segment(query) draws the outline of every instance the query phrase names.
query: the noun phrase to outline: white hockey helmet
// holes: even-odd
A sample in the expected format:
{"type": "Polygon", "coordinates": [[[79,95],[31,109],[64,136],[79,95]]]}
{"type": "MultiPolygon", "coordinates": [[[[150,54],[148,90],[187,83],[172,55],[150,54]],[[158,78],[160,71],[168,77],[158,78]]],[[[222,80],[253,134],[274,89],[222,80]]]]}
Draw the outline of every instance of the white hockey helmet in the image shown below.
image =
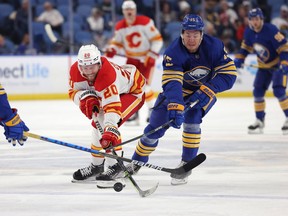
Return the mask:
{"type": "Polygon", "coordinates": [[[78,65],[80,66],[84,66],[93,65],[98,63],[101,64],[101,54],[97,47],[95,45],[91,44],[89,45],[84,45],[79,49],[78,56],[78,65]]]}
{"type": "Polygon", "coordinates": [[[136,9],[136,5],[134,1],[130,0],[127,0],[123,2],[122,6],[122,10],[129,9],[136,9]]]}

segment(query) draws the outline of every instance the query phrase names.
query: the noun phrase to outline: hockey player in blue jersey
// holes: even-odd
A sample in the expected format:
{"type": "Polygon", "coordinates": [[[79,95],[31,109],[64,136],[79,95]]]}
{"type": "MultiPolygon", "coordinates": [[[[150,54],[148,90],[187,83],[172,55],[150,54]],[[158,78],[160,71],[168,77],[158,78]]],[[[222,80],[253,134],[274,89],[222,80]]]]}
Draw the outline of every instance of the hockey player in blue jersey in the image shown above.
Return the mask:
{"type": "Polygon", "coordinates": [[[29,131],[29,129],[25,124],[20,118],[18,114],[16,109],[11,109],[5,90],[0,83],[0,125],[4,127],[4,134],[9,143],[12,142],[13,146],[17,145],[16,144],[16,140],[22,146],[27,139],[23,134],[24,131],[29,131]]]}
{"type": "Polygon", "coordinates": [[[288,99],[286,92],[288,69],[288,45],[287,41],[277,28],[277,27],[269,23],[264,23],[264,17],[260,8],[256,8],[249,11],[249,27],[247,27],[244,33],[244,38],[239,53],[235,55],[234,61],[237,68],[242,67],[246,56],[250,53],[256,53],[259,68],[254,81],[253,97],[254,95],[254,104],[256,119],[255,123],[248,127],[248,133],[261,133],[263,132],[265,116],[265,101],[264,96],[271,82],[273,83],[272,85],[274,96],[277,98],[286,118],[282,130],[284,134],[288,134],[288,99]],[[280,68],[276,70],[275,68],[280,68]]]}
{"type": "MultiPolygon", "coordinates": [[[[227,90],[231,88],[236,80],[237,72],[233,61],[228,57],[223,44],[219,39],[207,35],[203,33],[204,25],[201,17],[197,15],[189,14],[183,18],[181,36],[172,42],[170,46],[165,50],[163,61],[163,71],[162,82],[163,92],[159,94],[151,115],[149,123],[144,130],[144,133],[151,131],[172,119],[174,120],[170,126],[179,129],[183,122],[182,145],[182,157],[179,166],[183,165],[192,159],[196,156],[200,145],[201,133],[200,125],[204,116],[208,113],[216,101],[216,94],[227,90]],[[184,112],[185,107],[196,101],[199,101],[194,107],[184,112]]],[[[150,154],[156,149],[159,140],[165,133],[168,128],[163,128],[155,133],[141,138],[137,145],[132,159],[144,162],[147,162],[150,154]]],[[[191,171],[181,175],[170,174],[172,178],[171,185],[187,184],[188,177],[191,173],[191,171]]],[[[132,173],[136,172],[141,168],[133,164],[128,164],[127,169],[132,173]]]]}

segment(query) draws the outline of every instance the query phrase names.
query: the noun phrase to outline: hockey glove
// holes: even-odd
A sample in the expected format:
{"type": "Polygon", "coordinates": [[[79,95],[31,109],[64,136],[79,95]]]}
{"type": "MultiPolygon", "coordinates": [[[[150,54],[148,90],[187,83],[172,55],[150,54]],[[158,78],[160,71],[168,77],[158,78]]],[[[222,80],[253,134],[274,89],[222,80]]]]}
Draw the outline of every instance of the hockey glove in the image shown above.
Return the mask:
{"type": "Polygon", "coordinates": [[[171,120],[173,119],[175,121],[172,121],[169,125],[175,128],[179,129],[184,121],[184,106],[182,104],[174,103],[169,103],[167,107],[168,111],[168,116],[170,121],[171,120]]]}
{"type": "Polygon", "coordinates": [[[234,59],[234,63],[236,67],[237,68],[243,68],[244,60],[245,59],[240,59],[236,58],[234,59]]]}
{"type": "Polygon", "coordinates": [[[85,114],[87,118],[92,119],[92,117],[93,111],[97,117],[97,113],[99,113],[100,108],[100,104],[99,99],[96,94],[95,91],[89,90],[87,90],[82,93],[80,97],[80,102],[79,107],[83,114],[85,114]]]}
{"type": "Polygon", "coordinates": [[[144,62],[144,66],[147,67],[151,68],[155,66],[156,59],[157,59],[159,55],[156,53],[152,51],[149,51],[147,54],[147,55],[144,62]]]}
{"type": "Polygon", "coordinates": [[[280,65],[280,69],[281,69],[283,74],[286,75],[288,75],[288,65],[284,64],[282,64],[280,65]]]}
{"type": "Polygon", "coordinates": [[[113,48],[108,48],[105,53],[106,56],[110,58],[113,58],[116,54],[117,53],[115,49],[113,48]]]}
{"type": "Polygon", "coordinates": [[[113,126],[107,126],[104,128],[104,132],[101,139],[100,138],[100,143],[103,149],[105,149],[111,146],[113,146],[117,145],[118,141],[120,138],[120,132],[119,132],[117,127],[113,126]]]}
{"type": "Polygon", "coordinates": [[[199,90],[198,90],[189,97],[191,98],[188,98],[188,103],[197,101],[198,99],[198,103],[193,107],[196,108],[202,108],[205,112],[206,113],[210,110],[217,100],[214,91],[211,90],[211,89],[204,85],[201,85],[199,90]]]}
{"type": "Polygon", "coordinates": [[[23,135],[24,130],[25,131],[29,131],[29,129],[25,124],[20,118],[20,117],[17,113],[17,109],[12,109],[13,113],[7,120],[2,120],[1,125],[5,126],[4,127],[4,134],[9,143],[13,142],[12,143],[13,147],[14,146],[16,145],[16,141],[22,146],[27,139],[27,137],[23,135]]]}

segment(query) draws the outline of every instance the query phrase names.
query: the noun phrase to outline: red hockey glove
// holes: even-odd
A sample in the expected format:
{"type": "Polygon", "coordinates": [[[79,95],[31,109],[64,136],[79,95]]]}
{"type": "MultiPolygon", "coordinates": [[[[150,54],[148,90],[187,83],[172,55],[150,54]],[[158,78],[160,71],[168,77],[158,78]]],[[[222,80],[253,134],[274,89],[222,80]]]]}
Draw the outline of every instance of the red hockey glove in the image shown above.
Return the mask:
{"type": "Polygon", "coordinates": [[[154,67],[155,65],[156,59],[157,59],[159,55],[156,53],[152,51],[149,51],[147,54],[146,58],[144,62],[144,66],[147,67],[154,67]]]}
{"type": "Polygon", "coordinates": [[[119,132],[117,127],[113,126],[107,126],[104,128],[104,132],[101,139],[100,138],[100,143],[103,149],[105,149],[111,146],[115,146],[118,142],[117,142],[120,138],[120,132],[119,132]]]}
{"type": "Polygon", "coordinates": [[[116,54],[117,53],[115,49],[113,48],[108,48],[105,53],[106,56],[110,58],[113,58],[116,54]]]}
{"type": "Polygon", "coordinates": [[[95,91],[89,90],[85,91],[84,91],[80,97],[80,102],[79,107],[83,114],[85,114],[87,118],[92,119],[92,115],[94,111],[95,114],[99,113],[100,105],[99,99],[96,94],[95,91]]]}
{"type": "Polygon", "coordinates": [[[167,107],[168,111],[168,116],[170,121],[172,119],[175,121],[172,121],[169,125],[175,128],[179,129],[184,121],[184,113],[183,115],[184,106],[182,104],[174,103],[169,103],[167,107]]]}

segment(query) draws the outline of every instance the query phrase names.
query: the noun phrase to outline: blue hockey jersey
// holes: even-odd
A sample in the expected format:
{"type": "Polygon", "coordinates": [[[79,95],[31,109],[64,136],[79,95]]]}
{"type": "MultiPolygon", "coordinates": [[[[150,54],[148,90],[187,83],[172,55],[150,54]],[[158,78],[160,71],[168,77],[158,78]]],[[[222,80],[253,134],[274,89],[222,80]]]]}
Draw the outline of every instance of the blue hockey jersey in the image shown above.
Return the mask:
{"type": "Polygon", "coordinates": [[[204,34],[203,39],[196,53],[190,53],[185,47],[182,42],[182,38],[180,37],[174,40],[169,47],[165,51],[162,65],[163,67],[162,85],[166,98],[168,98],[170,102],[183,103],[186,96],[188,96],[199,89],[201,85],[206,85],[216,93],[222,92],[231,88],[236,80],[237,74],[236,68],[232,59],[228,57],[223,44],[220,40],[214,37],[204,34]]]}

